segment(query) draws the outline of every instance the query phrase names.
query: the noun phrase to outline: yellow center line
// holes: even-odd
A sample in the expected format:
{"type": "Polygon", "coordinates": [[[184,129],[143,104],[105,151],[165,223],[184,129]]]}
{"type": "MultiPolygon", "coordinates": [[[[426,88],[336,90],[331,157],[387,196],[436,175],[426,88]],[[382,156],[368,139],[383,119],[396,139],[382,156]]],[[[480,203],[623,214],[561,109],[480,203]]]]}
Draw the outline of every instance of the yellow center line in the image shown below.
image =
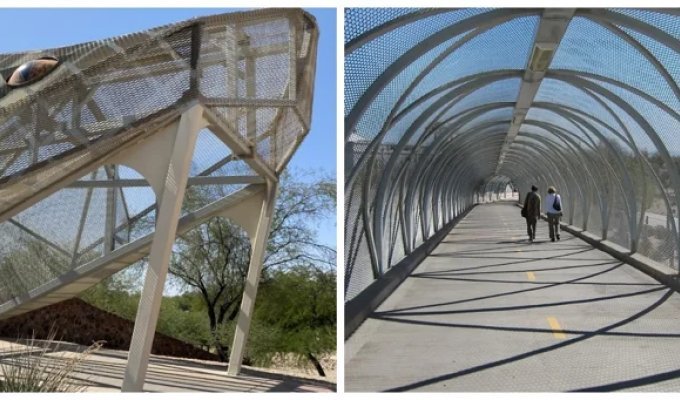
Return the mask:
{"type": "Polygon", "coordinates": [[[529,271],[530,272],[527,272],[528,279],[531,281],[535,281],[536,279],[535,275],[534,273],[529,271]]]}
{"type": "Polygon", "coordinates": [[[559,323],[555,317],[548,317],[547,319],[550,326],[553,331],[553,336],[557,339],[566,339],[566,336],[562,330],[562,329],[559,323]]]}

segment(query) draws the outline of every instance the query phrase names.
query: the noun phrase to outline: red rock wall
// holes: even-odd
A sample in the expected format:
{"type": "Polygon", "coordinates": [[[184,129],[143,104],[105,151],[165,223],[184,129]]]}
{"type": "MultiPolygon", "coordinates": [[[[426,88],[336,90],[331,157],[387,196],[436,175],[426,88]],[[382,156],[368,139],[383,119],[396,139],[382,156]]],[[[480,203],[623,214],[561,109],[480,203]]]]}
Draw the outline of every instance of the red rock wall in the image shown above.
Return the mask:
{"type": "MultiPolygon", "coordinates": [[[[90,346],[94,341],[105,340],[104,348],[113,349],[128,350],[132,335],[134,322],[122,318],[97,308],[77,298],[61,302],[37,310],[0,321],[0,337],[11,339],[21,338],[26,339],[33,337],[37,339],[46,339],[52,326],[57,330],[55,339],[90,346]]],[[[160,333],[156,333],[152,349],[152,354],[208,360],[219,360],[216,355],[160,333]]]]}

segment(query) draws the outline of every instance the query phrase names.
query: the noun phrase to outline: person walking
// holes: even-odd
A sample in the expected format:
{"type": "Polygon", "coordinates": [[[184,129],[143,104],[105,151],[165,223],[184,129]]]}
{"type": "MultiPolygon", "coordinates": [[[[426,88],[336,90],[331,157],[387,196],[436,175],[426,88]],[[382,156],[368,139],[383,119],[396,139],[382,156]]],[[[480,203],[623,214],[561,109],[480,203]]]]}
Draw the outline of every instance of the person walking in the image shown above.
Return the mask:
{"type": "Polygon", "coordinates": [[[556,191],[555,187],[551,186],[548,189],[548,193],[545,198],[545,207],[549,228],[549,236],[552,242],[556,240],[560,240],[560,218],[563,214],[561,196],[556,191]]]}
{"type": "Polygon", "coordinates": [[[538,189],[535,185],[532,185],[531,192],[526,195],[524,204],[521,215],[525,217],[527,225],[527,231],[530,243],[534,241],[536,236],[536,230],[537,222],[540,217],[541,207],[541,196],[537,193],[538,189]]]}

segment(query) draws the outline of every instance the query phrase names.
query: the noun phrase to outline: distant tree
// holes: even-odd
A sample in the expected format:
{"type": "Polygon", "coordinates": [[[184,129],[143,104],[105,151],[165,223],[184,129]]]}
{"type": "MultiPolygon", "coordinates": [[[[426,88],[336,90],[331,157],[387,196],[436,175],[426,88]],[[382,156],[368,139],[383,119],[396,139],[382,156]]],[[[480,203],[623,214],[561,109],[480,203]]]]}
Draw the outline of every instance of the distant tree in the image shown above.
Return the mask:
{"type": "Polygon", "coordinates": [[[295,267],[289,270],[276,271],[265,281],[261,283],[261,296],[256,308],[255,319],[259,322],[258,327],[262,326],[270,332],[264,339],[267,343],[257,340],[258,336],[255,328],[251,341],[250,352],[254,358],[270,359],[275,353],[293,354],[312,363],[320,376],[327,376],[319,360],[323,355],[333,352],[336,347],[336,274],[334,269],[324,269],[308,265],[295,267]]]}
{"type": "MultiPolygon", "coordinates": [[[[224,326],[237,317],[250,261],[250,244],[244,229],[224,218],[215,218],[177,239],[170,267],[171,274],[180,280],[186,287],[199,293],[206,307],[209,325],[217,352],[222,360],[228,360],[228,348],[226,343],[231,335],[225,333],[224,326]]],[[[264,262],[264,274],[273,269],[286,268],[303,263],[312,263],[330,266],[334,264],[335,250],[319,242],[314,224],[335,213],[335,193],[333,180],[316,176],[309,177],[304,181],[288,173],[282,177],[264,262]]],[[[194,186],[188,194],[188,201],[184,205],[194,208],[209,201],[211,194],[194,186]]]]}
{"type": "Polygon", "coordinates": [[[83,292],[79,296],[81,299],[94,306],[105,311],[109,312],[131,321],[135,320],[139,298],[139,292],[132,293],[117,284],[117,281],[108,278],[89,289],[83,292]]]}
{"type": "Polygon", "coordinates": [[[212,347],[213,343],[212,334],[209,329],[208,320],[205,312],[205,308],[200,297],[195,293],[188,292],[178,296],[164,297],[161,306],[157,330],[165,334],[208,350],[212,347]]]}

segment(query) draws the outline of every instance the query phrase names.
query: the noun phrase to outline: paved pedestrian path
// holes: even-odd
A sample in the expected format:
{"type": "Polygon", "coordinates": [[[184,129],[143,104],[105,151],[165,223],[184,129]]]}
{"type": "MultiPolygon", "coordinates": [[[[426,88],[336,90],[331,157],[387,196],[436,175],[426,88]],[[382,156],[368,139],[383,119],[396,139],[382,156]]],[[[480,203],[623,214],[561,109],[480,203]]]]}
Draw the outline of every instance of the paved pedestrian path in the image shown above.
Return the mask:
{"type": "MultiPolygon", "coordinates": [[[[228,376],[226,363],[151,355],[144,386],[144,392],[202,392],[206,393],[233,392],[259,393],[264,392],[326,393],[335,392],[336,384],[327,380],[307,378],[265,369],[244,366],[239,376],[228,376]]],[[[100,349],[78,363],[69,375],[76,385],[88,392],[120,392],[128,356],[127,351],[100,349]]],[[[37,341],[32,347],[0,339],[0,380],[4,370],[8,371],[16,365],[40,365],[48,371],[66,368],[85,350],[84,346],[61,342],[46,350],[40,347],[45,345],[44,341],[37,341]]]]}
{"type": "Polygon", "coordinates": [[[524,221],[514,203],[495,203],[476,207],[448,235],[432,253],[346,342],[345,391],[473,391],[531,392],[592,391],[680,391],[680,358],[676,354],[680,344],[680,296],[646,275],[563,231],[559,242],[549,242],[546,222],[539,222],[537,242],[528,243],[524,221]]]}

